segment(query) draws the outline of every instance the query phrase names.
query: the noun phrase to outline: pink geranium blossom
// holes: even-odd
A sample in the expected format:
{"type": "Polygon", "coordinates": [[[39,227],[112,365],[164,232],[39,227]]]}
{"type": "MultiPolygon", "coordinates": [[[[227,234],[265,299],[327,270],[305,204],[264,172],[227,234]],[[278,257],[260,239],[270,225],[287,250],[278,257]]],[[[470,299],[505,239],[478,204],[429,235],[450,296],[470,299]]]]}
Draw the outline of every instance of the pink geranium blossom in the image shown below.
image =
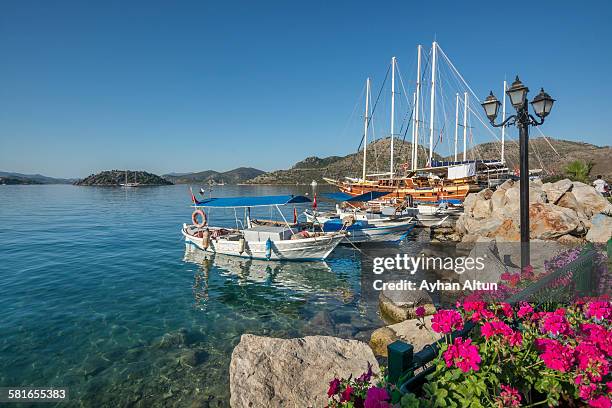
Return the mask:
{"type": "Polygon", "coordinates": [[[471,312],[470,320],[474,322],[478,322],[484,319],[490,319],[494,317],[494,313],[487,309],[487,304],[482,301],[467,301],[463,303],[463,308],[468,314],[471,312]]]}
{"type": "Polygon", "coordinates": [[[542,318],[542,333],[549,333],[555,336],[564,335],[571,333],[571,328],[565,317],[565,309],[559,309],[552,313],[545,314],[542,318]]]}
{"type": "Polygon", "coordinates": [[[569,347],[565,346],[558,341],[553,339],[536,339],[535,342],[537,348],[543,352],[540,357],[548,368],[562,372],[566,372],[570,370],[574,362],[574,355],[573,350],[569,347]]]}
{"type": "Polygon", "coordinates": [[[509,336],[512,334],[512,329],[505,323],[501,321],[491,321],[493,322],[488,322],[483,325],[480,332],[484,335],[487,340],[496,335],[509,336]]]}
{"type": "Polygon", "coordinates": [[[455,339],[453,344],[449,345],[447,350],[443,354],[447,367],[455,366],[464,372],[468,372],[471,370],[478,371],[481,360],[477,347],[471,344],[471,339],[464,340],[459,337],[455,339]]]}
{"type": "Polygon", "coordinates": [[[594,318],[598,320],[609,319],[612,315],[612,303],[607,301],[597,301],[588,303],[587,308],[585,315],[589,318],[594,318]]]}
{"type": "Polygon", "coordinates": [[[589,402],[589,406],[596,408],[611,408],[612,406],[612,401],[609,397],[602,395],[600,396],[595,398],[588,401],[589,402]]]}
{"type": "Polygon", "coordinates": [[[463,329],[463,320],[459,312],[452,310],[440,310],[433,316],[432,321],[432,330],[438,333],[448,334],[455,330],[459,330],[463,329]]]}
{"type": "Polygon", "coordinates": [[[518,390],[508,385],[502,384],[500,387],[501,389],[499,401],[503,407],[520,407],[522,398],[518,390]]]}
{"type": "Polygon", "coordinates": [[[415,311],[415,315],[420,318],[424,317],[426,312],[425,308],[423,306],[419,306],[415,311]]]}
{"type": "Polygon", "coordinates": [[[519,308],[517,315],[519,318],[523,318],[532,314],[533,312],[533,307],[528,303],[523,302],[519,308]]]}

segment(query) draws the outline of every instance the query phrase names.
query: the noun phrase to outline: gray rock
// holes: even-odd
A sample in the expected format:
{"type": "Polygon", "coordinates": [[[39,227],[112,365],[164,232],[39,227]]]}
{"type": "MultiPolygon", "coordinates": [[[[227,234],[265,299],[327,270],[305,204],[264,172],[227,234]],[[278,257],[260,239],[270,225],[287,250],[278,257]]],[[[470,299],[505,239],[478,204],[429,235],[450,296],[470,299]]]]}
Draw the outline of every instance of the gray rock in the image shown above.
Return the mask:
{"type": "Polygon", "coordinates": [[[178,359],[180,364],[184,366],[191,367],[195,367],[203,362],[207,359],[208,355],[205,351],[199,350],[188,349],[181,352],[178,359]]]}
{"type": "Polygon", "coordinates": [[[612,217],[608,216],[604,214],[597,214],[591,219],[592,225],[591,229],[588,232],[586,236],[586,240],[590,242],[599,243],[606,243],[612,236],[612,217]]]}
{"type": "Polygon", "coordinates": [[[570,233],[576,230],[580,224],[580,221],[577,214],[574,210],[547,203],[538,203],[530,205],[530,236],[535,239],[550,239],[562,236],[570,233]]]}
{"type": "Polygon", "coordinates": [[[580,182],[574,182],[572,192],[578,202],[582,207],[587,217],[591,217],[599,213],[612,214],[612,204],[600,194],[593,187],[580,182]]]}
{"type": "Polygon", "coordinates": [[[416,317],[415,312],[417,307],[422,306],[426,308],[427,313],[433,313],[434,309],[430,293],[426,291],[416,290],[414,291],[383,291],[379,296],[379,308],[382,316],[388,321],[398,322],[416,317]]]}
{"type": "Polygon", "coordinates": [[[487,218],[491,216],[492,209],[491,200],[479,199],[474,203],[472,210],[472,216],[476,219],[483,219],[487,218]]]}
{"type": "Polygon", "coordinates": [[[546,192],[549,203],[557,204],[558,200],[567,192],[570,191],[573,186],[573,182],[568,179],[564,179],[553,183],[547,183],[543,184],[542,189],[546,192]]]}
{"type": "Polygon", "coordinates": [[[504,206],[506,205],[506,193],[505,195],[506,190],[503,190],[499,189],[495,191],[491,197],[491,201],[492,211],[494,212],[498,211],[502,211],[504,206]]]}
{"type": "Polygon", "coordinates": [[[233,351],[230,366],[230,404],[232,408],[253,407],[289,407],[324,406],[327,402],[327,390],[332,379],[338,377],[358,376],[366,371],[368,362],[373,365],[373,372],[379,372],[379,366],[371,349],[366,343],[324,336],[313,336],[291,339],[278,339],[245,334],[233,351]]]}
{"type": "Polygon", "coordinates": [[[415,353],[419,351],[425,346],[438,340],[441,337],[431,330],[431,316],[426,316],[424,320],[428,329],[418,327],[419,319],[414,319],[406,320],[402,322],[380,328],[374,331],[370,338],[370,346],[376,355],[388,357],[387,346],[391,343],[397,340],[401,340],[413,345],[415,353]]]}

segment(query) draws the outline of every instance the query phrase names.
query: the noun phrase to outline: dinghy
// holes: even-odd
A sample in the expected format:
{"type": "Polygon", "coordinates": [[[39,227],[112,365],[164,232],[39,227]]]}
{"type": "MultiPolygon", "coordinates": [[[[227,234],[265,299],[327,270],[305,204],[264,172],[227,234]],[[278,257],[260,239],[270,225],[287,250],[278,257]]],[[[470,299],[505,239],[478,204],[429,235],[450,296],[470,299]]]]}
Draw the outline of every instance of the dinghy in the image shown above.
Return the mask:
{"type": "Polygon", "coordinates": [[[344,238],[346,234],[344,231],[333,231],[327,232],[304,229],[288,222],[279,207],[285,205],[312,202],[307,197],[290,195],[276,196],[243,197],[223,198],[212,198],[201,201],[196,200],[192,193],[194,211],[192,215],[192,224],[183,224],[182,233],[188,248],[214,253],[236,256],[246,258],[270,260],[292,260],[296,261],[321,260],[327,258],[334,249],[344,238]],[[244,221],[239,220],[236,216],[236,228],[226,228],[219,226],[208,226],[207,221],[207,216],[204,210],[216,209],[233,209],[236,215],[238,208],[244,210],[244,221]],[[276,207],[285,224],[273,225],[261,225],[252,222],[250,214],[253,207],[276,207]]]}

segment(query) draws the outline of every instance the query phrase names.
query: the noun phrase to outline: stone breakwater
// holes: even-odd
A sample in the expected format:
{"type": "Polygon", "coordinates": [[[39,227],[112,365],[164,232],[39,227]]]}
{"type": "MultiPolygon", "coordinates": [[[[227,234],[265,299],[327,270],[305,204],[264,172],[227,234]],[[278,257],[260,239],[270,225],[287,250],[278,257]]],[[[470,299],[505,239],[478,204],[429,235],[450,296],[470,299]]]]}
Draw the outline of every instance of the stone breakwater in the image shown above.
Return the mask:
{"type": "MultiPolygon", "coordinates": [[[[529,186],[530,200],[529,208],[530,220],[530,235],[531,239],[554,240],[569,244],[587,241],[604,243],[612,236],[612,204],[592,187],[583,183],[565,179],[553,183],[531,182],[529,186]]],[[[520,194],[519,189],[520,183],[509,180],[504,183],[495,191],[488,189],[467,196],[464,203],[464,212],[459,218],[455,226],[456,232],[462,235],[462,242],[474,242],[480,237],[494,238],[498,241],[506,241],[513,242],[520,241],[520,194]]]]}

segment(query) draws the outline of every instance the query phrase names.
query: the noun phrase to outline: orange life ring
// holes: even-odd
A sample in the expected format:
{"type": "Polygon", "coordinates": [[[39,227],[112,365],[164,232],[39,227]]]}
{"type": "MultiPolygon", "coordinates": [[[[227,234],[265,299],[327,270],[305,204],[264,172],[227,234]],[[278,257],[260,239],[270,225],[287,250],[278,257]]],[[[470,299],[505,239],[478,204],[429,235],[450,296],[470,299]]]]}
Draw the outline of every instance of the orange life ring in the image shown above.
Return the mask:
{"type": "Polygon", "coordinates": [[[207,219],[206,215],[204,211],[200,209],[196,209],[192,214],[192,220],[193,224],[197,227],[203,227],[207,225],[207,219]],[[201,216],[202,221],[198,223],[198,215],[201,216]]]}

